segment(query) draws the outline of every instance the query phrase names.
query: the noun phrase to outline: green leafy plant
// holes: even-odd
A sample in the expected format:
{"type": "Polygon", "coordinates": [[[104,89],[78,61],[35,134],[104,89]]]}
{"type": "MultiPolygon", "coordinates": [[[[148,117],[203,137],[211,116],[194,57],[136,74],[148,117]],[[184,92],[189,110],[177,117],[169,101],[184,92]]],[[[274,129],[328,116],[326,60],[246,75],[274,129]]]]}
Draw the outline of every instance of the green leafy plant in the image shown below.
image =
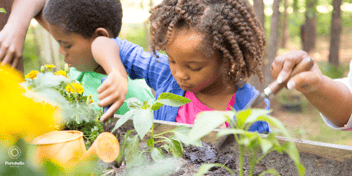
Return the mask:
{"type": "Polygon", "coordinates": [[[0,13],[4,13],[6,15],[7,12],[6,11],[4,8],[0,8],[0,13]]]}
{"type": "Polygon", "coordinates": [[[53,65],[46,65],[41,67],[40,71],[33,70],[25,76],[25,80],[22,84],[27,90],[24,94],[29,97],[35,97],[39,101],[46,101],[51,102],[62,109],[62,115],[64,119],[61,127],[57,129],[72,130],[78,130],[83,132],[86,146],[88,148],[100,133],[104,132],[102,122],[98,121],[102,114],[102,110],[94,111],[94,103],[91,95],[87,96],[82,94],[84,93],[83,83],[79,83],[77,80],[71,79],[67,73],[69,72],[69,68],[65,67],[65,71],[61,70],[54,73],[51,69],[56,67],[53,65]]]}
{"type": "MultiPolygon", "coordinates": [[[[183,147],[181,142],[187,142],[188,138],[186,137],[190,130],[188,127],[183,126],[179,126],[172,130],[166,131],[158,134],[154,134],[154,124],[153,126],[154,115],[153,111],[160,109],[163,105],[167,105],[175,107],[179,107],[191,101],[187,98],[170,93],[162,93],[158,99],[154,102],[148,100],[143,102],[138,99],[134,97],[126,100],[128,107],[131,109],[117,121],[113,130],[111,131],[113,132],[121,126],[133,115],[133,124],[137,135],[131,136],[132,131],[128,131],[124,137],[123,142],[121,146],[120,152],[124,152],[127,167],[136,166],[141,165],[144,161],[143,153],[150,153],[151,157],[155,162],[165,157],[161,148],[162,148],[171,153],[175,157],[182,157],[183,153],[183,147]],[[141,152],[139,144],[140,139],[143,140],[148,132],[150,132],[149,139],[146,139],[148,149],[141,152]],[[163,144],[159,149],[155,146],[159,143],[163,144]],[[172,136],[168,137],[163,136],[168,133],[173,134],[172,136]]],[[[191,144],[199,146],[202,146],[200,140],[196,140],[191,144]]],[[[121,153],[117,161],[120,162],[122,154],[121,153]]]]}
{"type": "MultiPolygon", "coordinates": [[[[252,132],[248,131],[249,127],[256,121],[265,121],[277,127],[279,132],[286,137],[290,138],[289,134],[282,123],[278,120],[268,115],[271,111],[259,109],[250,109],[236,112],[234,111],[216,111],[202,112],[198,114],[199,118],[190,132],[188,136],[188,143],[197,140],[206,135],[226,121],[230,123],[230,128],[221,130],[217,136],[219,137],[225,135],[234,135],[235,140],[239,147],[240,152],[239,159],[239,175],[243,176],[243,167],[244,151],[246,151],[249,158],[250,168],[249,175],[253,175],[255,165],[269,153],[273,151],[276,151],[282,154],[284,151],[293,160],[298,170],[299,175],[304,175],[305,171],[304,167],[300,162],[299,153],[293,142],[289,141],[281,145],[273,133],[266,135],[262,135],[257,132],[252,132]],[[262,156],[258,156],[259,148],[262,152],[262,156]],[[236,120],[233,118],[236,117],[236,120]]],[[[207,164],[201,166],[198,171],[197,175],[201,175],[207,173],[210,168],[217,166],[221,166],[218,164],[207,164]]],[[[261,174],[268,173],[279,175],[275,170],[271,169],[261,174]]],[[[234,175],[228,167],[221,165],[224,168],[234,175]]]]}

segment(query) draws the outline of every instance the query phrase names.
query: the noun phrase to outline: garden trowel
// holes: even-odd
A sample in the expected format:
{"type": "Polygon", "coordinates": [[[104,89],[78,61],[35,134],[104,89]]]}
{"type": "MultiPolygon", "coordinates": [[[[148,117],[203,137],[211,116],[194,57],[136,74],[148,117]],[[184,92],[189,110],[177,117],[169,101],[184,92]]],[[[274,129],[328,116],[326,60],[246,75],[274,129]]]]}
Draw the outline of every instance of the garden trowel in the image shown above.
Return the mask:
{"type": "MultiPolygon", "coordinates": [[[[248,104],[247,104],[243,110],[250,108],[248,107],[255,108],[259,108],[263,109],[267,106],[264,100],[266,98],[272,99],[271,98],[271,96],[273,96],[279,92],[282,88],[286,86],[289,79],[286,79],[288,80],[280,84],[276,81],[272,83],[266,88],[265,88],[263,93],[259,94],[252,98],[248,104]]],[[[313,67],[314,63],[313,59],[310,57],[307,58],[302,60],[299,64],[294,67],[292,72],[289,78],[290,78],[301,72],[308,71],[313,67]]],[[[234,142],[234,134],[224,136],[220,137],[216,146],[217,150],[220,151],[222,150],[234,142]]],[[[234,126],[232,123],[230,126],[234,126]]]]}

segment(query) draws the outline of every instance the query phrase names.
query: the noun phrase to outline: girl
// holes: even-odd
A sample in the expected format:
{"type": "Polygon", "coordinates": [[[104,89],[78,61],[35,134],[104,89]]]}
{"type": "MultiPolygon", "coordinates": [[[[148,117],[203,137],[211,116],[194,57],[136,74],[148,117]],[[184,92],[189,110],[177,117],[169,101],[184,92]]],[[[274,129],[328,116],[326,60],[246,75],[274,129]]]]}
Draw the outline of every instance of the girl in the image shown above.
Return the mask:
{"type": "MultiPolygon", "coordinates": [[[[164,0],[161,4],[152,9],[150,18],[151,26],[151,47],[154,55],[144,52],[142,48],[127,41],[123,41],[118,38],[114,39],[120,50],[121,61],[132,79],[144,78],[149,86],[155,89],[157,98],[163,92],[169,92],[189,98],[193,101],[179,108],[164,106],[155,113],[155,119],[193,124],[198,112],[213,110],[241,110],[258,92],[246,82],[250,76],[256,75],[263,81],[263,75],[260,69],[264,52],[265,40],[262,27],[247,2],[235,0],[164,0]],[[168,56],[155,52],[160,49],[166,52],[168,56]]],[[[250,127],[250,131],[270,132],[267,122],[257,122],[250,127]]],[[[105,48],[97,47],[110,43],[99,37],[92,43],[92,49],[97,51],[105,48]]]]}

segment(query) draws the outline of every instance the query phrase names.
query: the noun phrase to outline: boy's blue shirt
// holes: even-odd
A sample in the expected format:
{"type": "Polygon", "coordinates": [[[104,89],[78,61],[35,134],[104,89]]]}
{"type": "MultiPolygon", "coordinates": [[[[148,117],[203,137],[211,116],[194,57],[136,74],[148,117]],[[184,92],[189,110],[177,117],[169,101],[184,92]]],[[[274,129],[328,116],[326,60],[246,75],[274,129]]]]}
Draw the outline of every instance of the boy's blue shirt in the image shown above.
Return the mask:
{"type": "MultiPolygon", "coordinates": [[[[118,36],[115,40],[119,47],[121,60],[127,71],[131,79],[136,79],[141,78],[145,79],[147,85],[154,89],[156,92],[156,97],[158,98],[162,92],[169,92],[177,95],[184,96],[185,91],[181,89],[172,75],[169,67],[168,56],[163,54],[157,53],[159,58],[154,57],[151,53],[143,51],[143,48],[126,40],[121,40],[118,36]]],[[[254,87],[246,83],[241,88],[237,86],[237,91],[235,96],[235,100],[234,109],[237,111],[242,110],[253,97],[259,93],[254,87]]],[[[154,112],[154,119],[158,120],[169,121],[175,122],[177,114],[179,108],[165,105],[158,110],[154,112]]],[[[252,131],[265,132],[271,132],[267,123],[268,122],[258,121],[251,126],[249,130],[252,131]]],[[[270,102],[266,99],[265,101],[267,105],[266,109],[269,109],[270,102]]]]}

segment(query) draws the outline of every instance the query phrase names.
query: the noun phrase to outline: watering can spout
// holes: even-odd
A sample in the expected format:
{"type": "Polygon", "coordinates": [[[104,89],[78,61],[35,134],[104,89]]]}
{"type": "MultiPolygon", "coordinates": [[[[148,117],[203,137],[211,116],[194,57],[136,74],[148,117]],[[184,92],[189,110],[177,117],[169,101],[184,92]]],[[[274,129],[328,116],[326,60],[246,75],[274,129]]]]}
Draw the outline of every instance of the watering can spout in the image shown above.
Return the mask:
{"type": "Polygon", "coordinates": [[[102,132],[97,138],[89,149],[84,154],[81,159],[82,160],[84,161],[88,161],[95,157],[98,157],[103,161],[107,163],[111,163],[117,159],[119,152],[119,144],[117,138],[112,134],[108,132],[102,132]]]}

